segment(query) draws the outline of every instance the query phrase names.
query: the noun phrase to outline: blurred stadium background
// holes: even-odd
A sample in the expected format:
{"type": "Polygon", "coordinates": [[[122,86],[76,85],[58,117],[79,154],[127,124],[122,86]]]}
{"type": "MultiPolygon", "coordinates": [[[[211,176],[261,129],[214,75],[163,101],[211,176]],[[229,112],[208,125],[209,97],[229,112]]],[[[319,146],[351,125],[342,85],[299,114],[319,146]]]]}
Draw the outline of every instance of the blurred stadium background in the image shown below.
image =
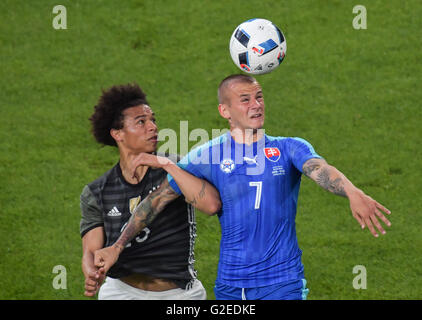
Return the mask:
{"type": "MultiPolygon", "coordinates": [[[[240,73],[229,56],[228,41],[235,27],[247,19],[259,17],[271,20],[283,30],[287,40],[287,55],[282,65],[273,73],[257,77],[264,89],[267,110],[266,131],[270,135],[299,136],[311,142],[317,151],[349,177],[352,182],[392,211],[392,226],[385,235],[376,240],[367,230],[362,231],[351,215],[347,200],[329,194],[307,179],[303,179],[297,214],[297,231],[310,292],[308,299],[422,299],[421,173],[422,67],[422,4],[419,0],[237,1],[179,1],[147,0],[109,1],[43,0],[37,1],[1,0],[0,8],[0,299],[84,299],[79,228],[79,196],[83,186],[110,168],[118,159],[117,149],[97,145],[91,135],[88,119],[102,89],[118,83],[137,82],[144,88],[157,116],[159,127],[179,130],[179,120],[189,121],[189,129],[202,128],[211,134],[211,128],[224,129],[227,123],[217,114],[216,90],[221,79],[232,73],[240,73]],[[367,12],[367,30],[355,30],[352,25],[354,5],[365,5],[367,12]],[[53,7],[59,4],[67,8],[67,30],[53,29],[53,7]],[[353,286],[353,267],[361,264],[367,269],[367,289],[357,290],[353,286]],[[66,267],[66,289],[53,289],[53,268],[58,265],[66,267]]],[[[214,299],[213,287],[218,259],[219,229],[218,219],[197,212],[196,268],[210,299],[214,299]]]]}

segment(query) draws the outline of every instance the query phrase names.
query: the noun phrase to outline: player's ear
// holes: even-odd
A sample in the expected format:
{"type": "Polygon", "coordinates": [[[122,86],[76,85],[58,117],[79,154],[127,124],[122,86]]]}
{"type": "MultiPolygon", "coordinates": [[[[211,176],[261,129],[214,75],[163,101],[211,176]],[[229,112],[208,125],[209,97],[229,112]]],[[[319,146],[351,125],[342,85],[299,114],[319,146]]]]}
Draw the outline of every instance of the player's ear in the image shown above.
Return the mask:
{"type": "Polygon", "coordinates": [[[122,138],[123,133],[122,131],[118,129],[112,129],[114,128],[110,129],[110,134],[113,139],[117,142],[121,142],[123,137],[122,138]]]}
{"type": "Polygon", "coordinates": [[[227,104],[219,104],[218,107],[219,112],[222,117],[226,119],[230,119],[231,118],[230,115],[227,104]]]}

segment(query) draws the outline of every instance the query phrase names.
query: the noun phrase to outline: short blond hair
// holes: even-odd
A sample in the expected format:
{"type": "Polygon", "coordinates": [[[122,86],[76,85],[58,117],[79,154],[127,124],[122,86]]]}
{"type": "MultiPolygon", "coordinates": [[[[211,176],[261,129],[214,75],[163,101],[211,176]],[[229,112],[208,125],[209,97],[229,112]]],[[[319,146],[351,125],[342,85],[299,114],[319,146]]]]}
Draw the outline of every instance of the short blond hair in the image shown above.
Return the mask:
{"type": "Polygon", "coordinates": [[[230,83],[234,82],[251,83],[258,83],[258,81],[253,77],[249,75],[241,74],[234,74],[229,76],[222,80],[218,88],[218,100],[220,104],[226,103],[226,95],[225,93],[226,89],[230,83]]]}

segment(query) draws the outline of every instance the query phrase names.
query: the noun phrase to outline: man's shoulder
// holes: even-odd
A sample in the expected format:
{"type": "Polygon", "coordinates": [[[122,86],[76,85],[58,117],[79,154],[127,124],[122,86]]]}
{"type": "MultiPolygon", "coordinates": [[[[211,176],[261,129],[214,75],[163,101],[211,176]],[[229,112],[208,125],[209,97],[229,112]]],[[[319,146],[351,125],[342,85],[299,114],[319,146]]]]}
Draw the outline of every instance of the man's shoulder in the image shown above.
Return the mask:
{"type": "Polygon", "coordinates": [[[227,133],[224,133],[194,148],[192,148],[188,154],[189,158],[191,158],[195,159],[196,157],[200,157],[204,154],[210,153],[208,154],[210,154],[222,145],[229,141],[227,133]]]}
{"type": "Polygon", "coordinates": [[[223,144],[228,141],[228,131],[216,137],[215,137],[199,146],[198,146],[191,150],[206,150],[222,144],[223,144]]]}
{"type": "Polygon", "coordinates": [[[279,136],[272,136],[266,135],[266,138],[268,142],[273,143],[285,145],[286,144],[298,144],[302,143],[309,144],[309,142],[303,138],[290,136],[289,137],[279,136]]]}
{"type": "Polygon", "coordinates": [[[272,147],[276,147],[276,146],[284,148],[283,147],[290,144],[291,144],[293,138],[292,137],[276,136],[272,136],[266,135],[266,145],[268,145],[272,147]]]}
{"type": "Polygon", "coordinates": [[[117,170],[118,164],[116,164],[116,165],[94,180],[86,185],[83,189],[88,188],[93,192],[97,190],[102,188],[110,179],[114,179],[118,177],[118,173],[117,170]]]}

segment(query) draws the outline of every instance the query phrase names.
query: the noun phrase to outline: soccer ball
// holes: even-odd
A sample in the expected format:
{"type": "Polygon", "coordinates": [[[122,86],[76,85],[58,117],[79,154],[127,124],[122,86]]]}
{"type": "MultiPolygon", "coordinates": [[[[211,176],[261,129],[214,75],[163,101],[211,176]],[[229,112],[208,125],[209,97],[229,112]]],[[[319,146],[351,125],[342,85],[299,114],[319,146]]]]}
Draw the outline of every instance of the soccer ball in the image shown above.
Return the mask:
{"type": "Polygon", "coordinates": [[[287,48],[285,38],[281,30],[269,20],[256,18],[246,21],[239,25],[234,31],[231,37],[229,46],[232,59],[239,68],[247,73],[254,74],[263,74],[271,72],[278,67],[285,57],[287,48]]]}

